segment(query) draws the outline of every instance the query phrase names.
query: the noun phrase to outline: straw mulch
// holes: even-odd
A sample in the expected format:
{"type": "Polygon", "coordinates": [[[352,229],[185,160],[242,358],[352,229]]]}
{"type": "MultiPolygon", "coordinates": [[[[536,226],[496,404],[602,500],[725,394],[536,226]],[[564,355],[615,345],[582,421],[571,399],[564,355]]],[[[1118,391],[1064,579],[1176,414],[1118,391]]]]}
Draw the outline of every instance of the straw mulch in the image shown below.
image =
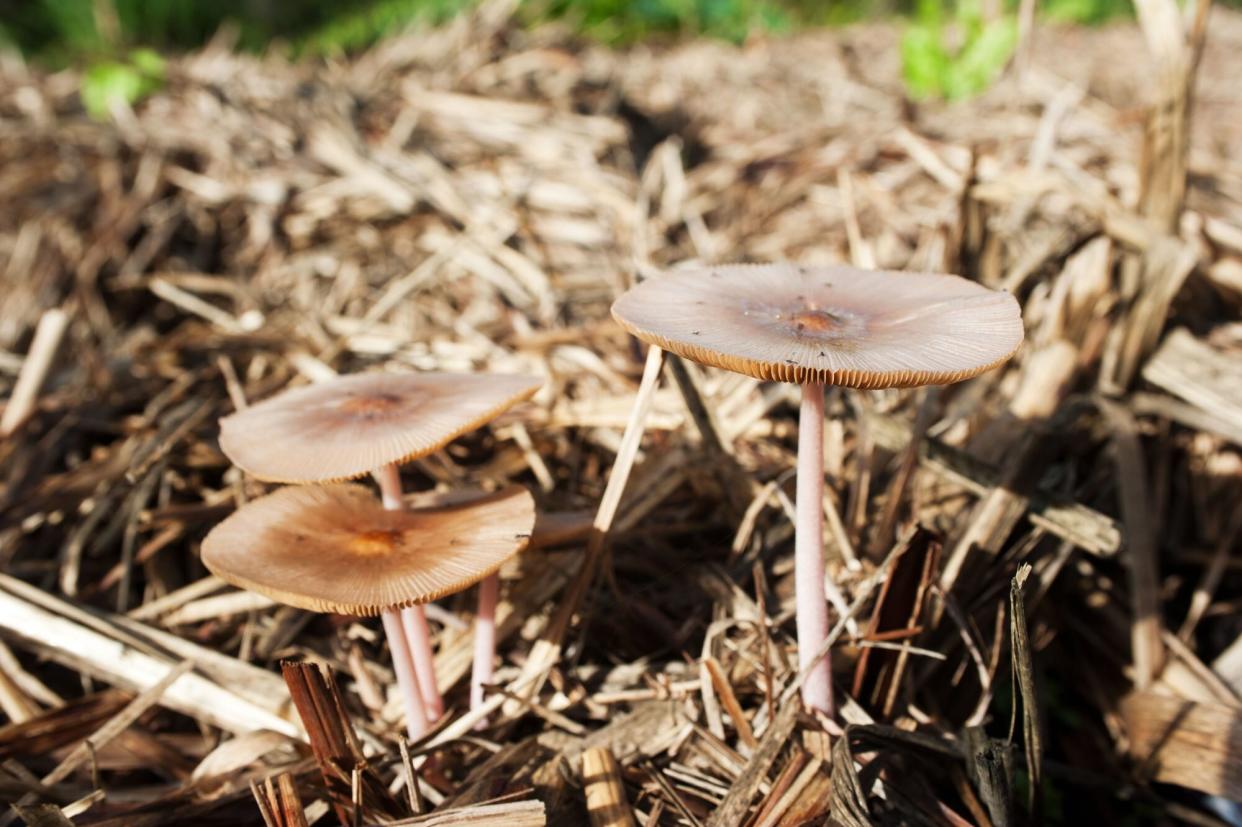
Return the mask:
{"type": "Polygon", "coordinates": [[[1242,430],[1242,90],[1236,79],[1242,17],[1220,8],[1182,40],[1172,3],[1147,2],[1149,43],[1133,24],[1095,31],[1038,28],[1000,83],[973,103],[913,104],[902,96],[893,28],[861,28],[732,46],[708,41],[612,52],[549,29],[526,33],[496,4],[439,30],[395,38],[354,59],[311,64],[234,53],[226,37],[170,64],[167,88],[104,125],[82,114],[76,73],[46,74],[8,59],[0,69],[0,387],[12,433],[0,442],[0,794],[30,823],[111,825],[332,823],[697,825],[1118,823],[1123,818],[1214,824],[1211,795],[1242,798],[1242,577],[1237,566],[1242,430]],[[439,675],[451,709],[442,728],[405,751],[389,661],[376,621],[307,614],[223,586],[196,559],[203,533],[264,486],[232,469],[217,447],[217,418],[291,384],[368,369],[538,372],[548,381],[534,402],[405,471],[410,490],[489,489],[515,481],[535,491],[542,514],[531,549],[503,574],[499,668],[484,729],[466,711],[471,594],[432,606],[439,675]],[[844,737],[799,711],[792,633],[792,509],[796,389],[646,356],[608,317],[609,301],[636,279],[688,261],[790,260],[959,273],[1014,292],[1025,305],[1028,343],[1009,366],[949,389],[831,394],[827,435],[829,572],[839,588],[833,656],[844,737]]]}

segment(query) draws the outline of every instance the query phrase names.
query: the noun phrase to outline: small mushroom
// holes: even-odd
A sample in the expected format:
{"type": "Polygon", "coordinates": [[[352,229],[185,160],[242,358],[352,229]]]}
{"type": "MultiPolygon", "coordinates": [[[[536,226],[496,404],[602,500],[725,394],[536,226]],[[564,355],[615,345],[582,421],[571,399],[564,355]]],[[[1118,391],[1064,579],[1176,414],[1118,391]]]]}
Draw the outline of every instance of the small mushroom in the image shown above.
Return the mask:
{"type": "MultiPolygon", "coordinates": [[[[543,383],[539,378],[494,374],[416,373],[362,373],[288,391],[221,419],[220,448],[237,466],[263,480],[288,483],[335,482],[373,474],[380,486],[386,508],[403,509],[398,464],[435,452],[459,436],[478,428],[517,403],[531,397],[543,383]]],[[[402,639],[408,643],[425,706],[433,722],[443,713],[443,701],[437,687],[428,627],[422,605],[411,605],[401,612],[402,639]]],[[[491,680],[494,655],[494,620],[498,582],[494,575],[481,583],[476,621],[476,648],[472,680],[472,706],[481,701],[483,684],[491,680]]]]}
{"type": "Polygon", "coordinates": [[[284,392],[221,419],[220,447],[236,465],[261,480],[286,483],[331,482],[358,478],[390,465],[394,466],[433,453],[458,437],[484,425],[514,405],[532,396],[543,383],[536,377],[495,374],[413,373],[358,373],[284,392]]]}
{"type": "Polygon", "coordinates": [[[804,267],[788,264],[722,266],[678,271],[645,281],[618,298],[611,310],[618,323],[639,339],[695,361],[763,379],[798,383],[802,388],[797,469],[795,563],[797,626],[800,668],[807,673],[802,688],[804,705],[830,716],[833,712],[831,674],[827,657],[811,665],[828,634],[823,555],[823,410],[825,385],[875,389],[949,383],[967,379],[1002,364],[1014,354],[1024,338],[1020,309],[1014,298],[957,276],[862,270],[845,266],[804,267]]]}
{"type": "Polygon", "coordinates": [[[404,632],[396,610],[425,603],[462,590],[494,574],[504,562],[527,546],[535,519],[534,501],[528,491],[517,486],[471,502],[408,511],[385,508],[363,485],[288,486],[244,505],[210,531],[202,545],[202,560],[209,570],[229,583],[305,610],[362,616],[382,615],[407,711],[407,726],[411,739],[423,736],[428,720],[407,647],[399,645],[404,632]]]}

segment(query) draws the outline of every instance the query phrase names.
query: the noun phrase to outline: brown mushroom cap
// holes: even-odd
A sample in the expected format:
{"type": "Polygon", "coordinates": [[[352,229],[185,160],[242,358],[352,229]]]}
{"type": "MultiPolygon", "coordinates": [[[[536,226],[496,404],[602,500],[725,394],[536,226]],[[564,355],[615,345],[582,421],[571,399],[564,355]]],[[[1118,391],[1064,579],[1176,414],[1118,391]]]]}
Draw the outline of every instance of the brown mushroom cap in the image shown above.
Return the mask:
{"type": "Polygon", "coordinates": [[[1013,297],[956,276],[861,270],[846,266],[805,267],[789,264],[723,266],[673,272],[645,281],[621,296],[612,307],[613,316],[628,331],[642,340],[698,362],[769,380],[869,388],[899,387],[956,382],[989,370],[1011,357],[1024,339],[1020,308],[1013,297]]]}
{"type": "Polygon", "coordinates": [[[533,498],[519,486],[470,503],[409,511],[386,510],[367,488],[353,483],[322,486],[291,486],[250,502],[214,528],[201,545],[202,560],[208,569],[227,582],[303,609],[353,615],[376,615],[387,609],[423,603],[464,589],[497,571],[505,561],[526,547],[536,518],[533,498]]]}
{"type": "Polygon", "coordinates": [[[327,382],[290,390],[221,419],[220,448],[236,465],[262,480],[291,483],[339,481],[359,477],[385,465],[407,461],[433,452],[463,434],[480,427],[516,403],[532,396],[543,383],[539,378],[507,375],[430,373],[367,373],[340,377],[327,382]]]}

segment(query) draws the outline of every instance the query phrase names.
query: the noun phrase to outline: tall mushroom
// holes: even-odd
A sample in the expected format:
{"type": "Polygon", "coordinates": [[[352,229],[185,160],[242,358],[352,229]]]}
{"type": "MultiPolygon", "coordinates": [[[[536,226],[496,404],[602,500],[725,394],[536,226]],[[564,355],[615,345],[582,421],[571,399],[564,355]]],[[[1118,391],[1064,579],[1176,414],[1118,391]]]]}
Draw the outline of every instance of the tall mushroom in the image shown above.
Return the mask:
{"type": "Polygon", "coordinates": [[[1021,310],[1013,297],[956,276],[868,271],[845,266],[804,267],[790,264],[724,266],[682,270],[646,280],[620,297],[611,308],[616,321],[639,339],[693,360],[763,379],[798,383],[802,388],[797,469],[795,559],[797,633],[804,705],[831,716],[833,708],[829,659],[810,664],[828,636],[823,553],[823,415],[825,385],[876,389],[956,382],[982,373],[1008,360],[1023,341],[1021,310]]]}
{"type": "MultiPolygon", "coordinates": [[[[220,445],[225,454],[242,469],[265,481],[292,483],[316,483],[340,481],[373,474],[380,485],[385,507],[395,510],[403,508],[399,464],[432,453],[459,436],[482,426],[515,404],[532,396],[542,384],[541,379],[514,375],[434,373],[367,373],[340,377],[327,382],[290,390],[221,419],[220,445]]],[[[390,630],[390,645],[405,645],[413,660],[414,674],[431,721],[443,713],[443,702],[436,683],[429,631],[422,605],[412,604],[397,616],[384,614],[385,631],[390,630]]],[[[494,575],[481,584],[476,624],[476,643],[472,682],[472,704],[492,675],[497,584],[494,575]]]]}
{"type": "Polygon", "coordinates": [[[428,720],[409,659],[397,641],[403,632],[396,611],[454,593],[495,574],[503,562],[526,547],[536,518],[533,500],[528,491],[516,486],[482,499],[462,504],[409,510],[386,508],[364,487],[354,484],[286,487],[248,503],[213,528],[202,544],[202,560],[210,571],[233,585],[266,595],[282,603],[314,611],[365,616],[382,615],[406,709],[408,735],[416,740],[426,732],[428,720]]]}

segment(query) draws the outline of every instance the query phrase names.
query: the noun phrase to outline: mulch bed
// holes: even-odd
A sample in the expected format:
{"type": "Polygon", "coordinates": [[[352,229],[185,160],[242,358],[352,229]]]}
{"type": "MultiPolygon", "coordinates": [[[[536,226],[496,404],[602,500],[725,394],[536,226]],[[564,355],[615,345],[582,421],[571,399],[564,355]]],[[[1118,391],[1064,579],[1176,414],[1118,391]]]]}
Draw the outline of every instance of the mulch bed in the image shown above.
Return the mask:
{"type": "Polygon", "coordinates": [[[440,29],[397,37],[351,59],[307,64],[234,52],[225,33],[202,51],[171,59],[166,88],[103,124],[83,114],[76,72],[48,74],[6,57],[0,67],[0,394],[11,397],[22,369],[49,355],[43,390],[0,443],[0,789],[29,824],[111,825],[313,823],[703,825],[1121,823],[1217,823],[1209,796],[1242,799],[1242,579],[1237,560],[1242,467],[1242,87],[1236,82],[1242,15],[1214,9],[1192,100],[1131,24],[1096,30],[1038,28],[1022,58],[982,97],[966,103],[911,103],[902,92],[894,27],[872,26],[731,45],[702,41],[609,51],[552,28],[525,32],[495,3],[440,29]],[[412,491],[530,487],[542,512],[531,548],[503,573],[497,680],[485,729],[467,715],[472,594],[429,608],[449,713],[431,737],[407,747],[378,622],[306,613],[225,586],[197,560],[204,532],[266,486],[233,470],[217,446],[217,418],[288,385],[368,369],[524,372],[548,378],[534,401],[404,471],[412,491]],[[638,395],[646,355],[607,315],[611,299],[637,279],[678,263],[779,260],[960,273],[1020,297],[1028,344],[1005,368],[945,389],[830,393],[827,434],[829,574],[840,587],[832,658],[845,733],[833,736],[799,709],[793,640],[792,511],[797,389],[665,359],[662,381],[638,395]],[[1188,134],[1176,107],[1194,103],[1188,134]]]}

